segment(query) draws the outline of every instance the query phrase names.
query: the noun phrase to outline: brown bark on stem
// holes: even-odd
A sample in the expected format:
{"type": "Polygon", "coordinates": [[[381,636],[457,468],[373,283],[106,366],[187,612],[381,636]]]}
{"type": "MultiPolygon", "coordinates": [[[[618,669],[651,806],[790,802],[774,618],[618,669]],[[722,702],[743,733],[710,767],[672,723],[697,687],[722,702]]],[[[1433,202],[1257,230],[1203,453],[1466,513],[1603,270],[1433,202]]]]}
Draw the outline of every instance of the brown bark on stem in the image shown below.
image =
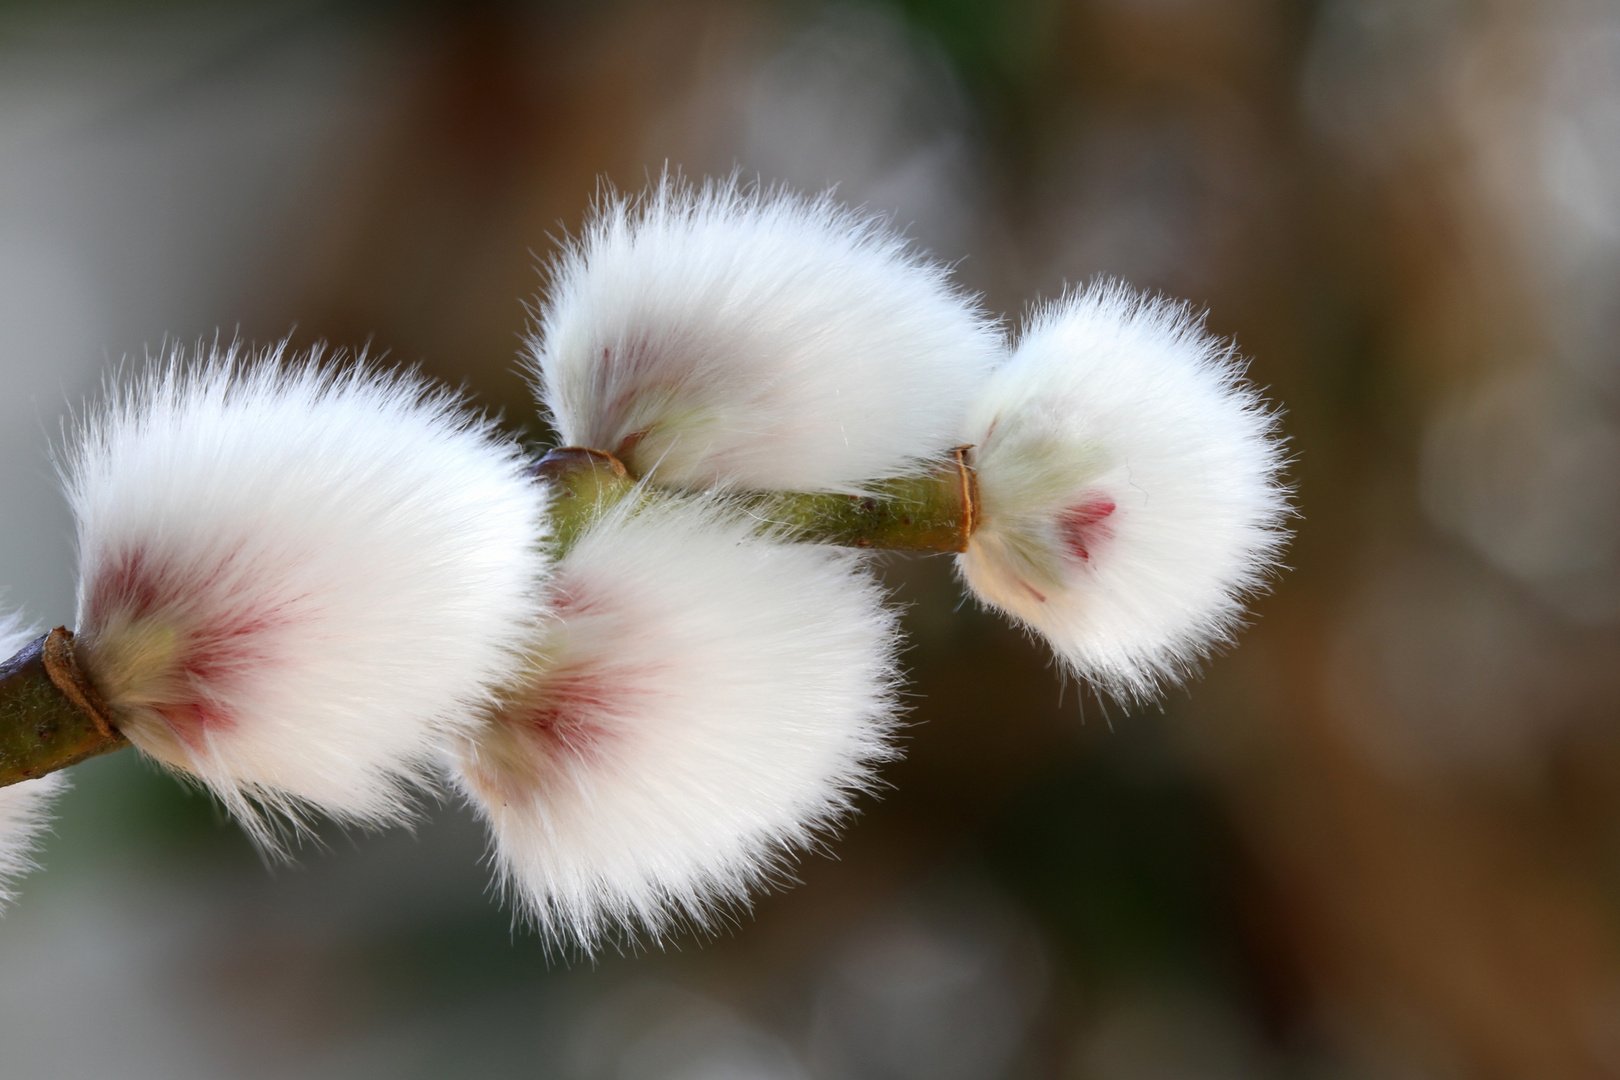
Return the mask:
{"type": "Polygon", "coordinates": [[[71,632],[61,626],[34,640],[0,666],[0,787],[48,774],[88,758],[123,748],[128,742],[112,723],[110,712],[78,664],[71,632]]]}

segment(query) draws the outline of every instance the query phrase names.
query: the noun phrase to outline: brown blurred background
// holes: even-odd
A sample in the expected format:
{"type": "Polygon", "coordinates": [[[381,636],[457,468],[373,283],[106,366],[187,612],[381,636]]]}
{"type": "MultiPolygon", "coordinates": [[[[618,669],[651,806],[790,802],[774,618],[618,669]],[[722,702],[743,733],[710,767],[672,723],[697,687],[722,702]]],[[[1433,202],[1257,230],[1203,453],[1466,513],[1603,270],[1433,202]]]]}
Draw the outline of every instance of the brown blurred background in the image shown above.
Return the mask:
{"type": "Polygon", "coordinates": [[[1239,645],[1158,710],[1127,712],[1059,683],[1043,651],[963,603],[944,560],[894,560],[885,570],[908,608],[914,697],[906,758],[842,837],[718,938],[596,960],[552,958],[489,897],[480,830],[459,807],[440,807],[413,832],[334,837],[291,868],[266,869],[211,803],[126,754],[81,766],[39,873],[0,926],[0,1077],[560,1077],[584,1080],[860,1080],[1594,1077],[1620,1074],[1620,4],[1590,0],[949,0],[471,3],[12,3],[0,15],[0,580],[44,626],[72,621],[70,528],[47,454],[62,419],[114,369],[174,340],[327,341],[451,379],[543,444],[515,359],[541,265],[607,182],[631,192],[666,169],[778,181],[887,212],[1015,325],[1029,301],[1104,272],[1193,301],[1253,359],[1252,375],[1285,410],[1302,517],[1287,571],[1239,645]]]}

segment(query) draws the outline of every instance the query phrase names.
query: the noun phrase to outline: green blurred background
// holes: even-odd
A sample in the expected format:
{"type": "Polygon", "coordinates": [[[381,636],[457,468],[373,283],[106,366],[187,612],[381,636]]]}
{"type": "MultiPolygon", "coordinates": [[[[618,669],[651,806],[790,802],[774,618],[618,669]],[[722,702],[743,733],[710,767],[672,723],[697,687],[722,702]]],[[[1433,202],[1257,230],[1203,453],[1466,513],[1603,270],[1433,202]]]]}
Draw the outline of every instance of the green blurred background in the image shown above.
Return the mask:
{"type": "Polygon", "coordinates": [[[630,192],[665,170],[764,178],[886,212],[1016,326],[1031,301],[1103,273],[1193,301],[1253,359],[1252,375],[1285,410],[1302,515],[1288,570],[1237,646],[1157,709],[1130,712],[1061,682],[1043,651],[962,601],[945,559],[886,563],[912,635],[909,752],[843,835],[718,936],[595,959],[551,956],[489,894],[484,837],[463,808],[437,807],[412,831],[333,836],[289,867],[266,868],[217,808],[128,753],[80,766],[38,873],[0,925],[0,1078],[551,1077],[626,1080],[862,1080],[1590,1077],[1620,1074],[1620,4],[1595,0],[950,0],[477,3],[35,3],[0,3],[0,584],[43,626],[72,622],[72,535],[48,457],[63,417],[166,340],[326,341],[450,379],[543,445],[515,359],[542,263],[607,181],[630,192]]]}

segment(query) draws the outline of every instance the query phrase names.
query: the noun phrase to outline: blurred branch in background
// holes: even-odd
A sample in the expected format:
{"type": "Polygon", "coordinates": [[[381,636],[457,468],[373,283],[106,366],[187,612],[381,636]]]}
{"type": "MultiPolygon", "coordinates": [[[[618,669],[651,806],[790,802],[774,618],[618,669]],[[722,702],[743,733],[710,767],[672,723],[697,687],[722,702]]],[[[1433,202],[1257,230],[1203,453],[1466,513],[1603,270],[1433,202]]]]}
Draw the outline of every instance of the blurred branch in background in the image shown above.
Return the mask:
{"type": "Polygon", "coordinates": [[[65,524],[42,449],[61,416],[117,358],[198,334],[360,345],[466,385],[539,440],[545,436],[512,369],[537,270],[606,180],[631,190],[664,170],[756,176],[888,211],[1001,309],[1103,273],[1193,300],[1254,359],[1253,375],[1287,411],[1303,518],[1289,573],[1239,646],[1161,713],[1127,714],[1072,690],[1059,700],[1038,652],[990,620],[939,617],[962,601],[943,561],[893,562],[889,579],[908,603],[918,698],[907,758],[837,847],[720,941],[586,967],[548,966],[537,944],[486,912],[469,821],[453,809],[415,835],[341,839],[294,871],[267,876],[209,810],[126,760],[89,763],[31,892],[0,928],[0,1032],[19,1076],[446,1075],[897,1077],[1599,1076],[1620,1073],[1620,970],[1616,950],[1620,663],[1620,186],[1620,16],[1602,4],[1364,0],[1292,5],[1256,0],[899,0],[861,4],[621,3],[9,5],[0,15],[0,364],[3,368],[0,581],[34,616],[62,622],[70,609],[65,524]],[[92,1030],[59,1027],[67,1000],[92,1030]]]}

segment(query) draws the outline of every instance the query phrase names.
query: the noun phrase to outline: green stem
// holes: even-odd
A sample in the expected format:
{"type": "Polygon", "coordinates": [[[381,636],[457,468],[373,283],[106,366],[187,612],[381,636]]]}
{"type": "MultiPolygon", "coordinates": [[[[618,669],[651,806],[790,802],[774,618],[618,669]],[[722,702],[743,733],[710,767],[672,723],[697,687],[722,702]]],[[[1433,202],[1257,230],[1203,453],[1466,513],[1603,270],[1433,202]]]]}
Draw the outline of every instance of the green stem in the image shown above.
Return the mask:
{"type": "Polygon", "coordinates": [[[545,455],[535,468],[534,475],[550,486],[552,497],[547,511],[551,529],[549,544],[557,557],[569,550],[590,524],[605,511],[635,490],[636,483],[620,460],[608,452],[576,447],[554,449],[545,455]]]}
{"type": "MultiPolygon", "coordinates": [[[[730,498],[741,510],[759,519],[761,527],[793,540],[872,549],[948,552],[963,552],[977,522],[977,487],[974,472],[966,463],[966,448],[960,448],[930,471],[909,477],[879,480],[868,485],[866,495],[789,492],[739,492],[730,498]]],[[[603,451],[568,446],[549,452],[536,467],[536,474],[552,486],[552,548],[558,556],[566,552],[586,529],[605,510],[637,490],[636,481],[619,459],[603,451]]],[[[664,495],[679,494],[662,488],[664,495]]]]}
{"type": "MultiPolygon", "coordinates": [[[[963,447],[928,473],[872,482],[864,495],[787,492],[742,492],[728,496],[735,506],[759,521],[762,530],[794,540],[873,549],[962,552],[977,522],[977,483],[963,447]]],[[[130,744],[114,726],[108,709],[78,665],[71,631],[59,628],[34,640],[0,666],[0,787],[43,775],[130,744]]],[[[602,513],[639,490],[637,480],[611,453],[585,448],[562,448],[548,453],[535,468],[535,475],[552,487],[550,546],[560,557],[602,513]]],[[[656,488],[664,497],[679,497],[680,492],[656,488]]]]}
{"type": "Polygon", "coordinates": [[[128,742],[112,725],[106,707],[77,664],[71,632],[59,627],[27,644],[20,652],[0,665],[0,787],[44,775],[86,759],[127,746],[128,742]]]}

